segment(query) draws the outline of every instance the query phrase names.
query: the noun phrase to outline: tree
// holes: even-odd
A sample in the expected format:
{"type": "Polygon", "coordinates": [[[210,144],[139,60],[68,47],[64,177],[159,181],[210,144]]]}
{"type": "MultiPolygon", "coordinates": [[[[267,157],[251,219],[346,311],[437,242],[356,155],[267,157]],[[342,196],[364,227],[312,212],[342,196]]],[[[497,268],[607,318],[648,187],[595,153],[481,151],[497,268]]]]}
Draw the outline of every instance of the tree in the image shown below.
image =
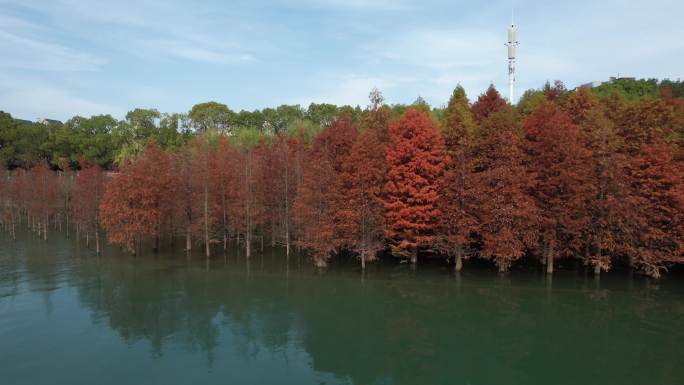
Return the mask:
{"type": "Polygon", "coordinates": [[[584,233],[585,243],[582,257],[587,265],[593,266],[595,274],[609,270],[612,264],[610,259],[624,251],[624,247],[629,241],[627,231],[628,200],[624,170],[626,165],[624,156],[620,151],[622,140],[618,135],[612,122],[606,117],[600,104],[587,88],[581,88],[566,99],[565,108],[574,123],[578,124],[581,130],[582,141],[590,153],[590,165],[588,179],[594,193],[590,198],[586,206],[589,216],[589,227],[584,233]]]}
{"type": "Polygon", "coordinates": [[[541,244],[542,262],[546,264],[547,273],[553,272],[555,258],[559,256],[570,256],[580,252],[582,242],[581,233],[587,228],[589,216],[585,208],[590,197],[594,194],[589,179],[589,153],[582,143],[579,129],[564,112],[551,102],[546,102],[524,121],[524,130],[530,171],[534,174],[534,182],[530,192],[536,203],[539,213],[541,232],[541,244]]]}
{"type": "Polygon", "coordinates": [[[439,196],[439,183],[444,167],[443,142],[436,125],[424,112],[411,107],[398,120],[391,123],[389,127],[389,140],[385,153],[388,170],[386,183],[384,188],[385,198],[385,215],[386,225],[385,234],[394,255],[411,259],[411,263],[416,263],[419,249],[429,248],[433,245],[438,225],[438,219],[441,214],[437,204],[439,196]]]}
{"type": "Polygon", "coordinates": [[[482,246],[480,254],[484,258],[493,259],[501,272],[506,271],[514,261],[523,256],[527,250],[535,246],[538,232],[537,223],[537,210],[534,200],[527,194],[533,185],[533,178],[526,169],[521,133],[513,110],[507,106],[483,120],[481,131],[475,144],[476,200],[478,204],[476,209],[482,246]]]}
{"type": "Polygon", "coordinates": [[[220,206],[217,199],[215,177],[217,168],[213,149],[212,148],[206,137],[198,137],[191,142],[189,146],[190,156],[190,188],[192,199],[190,208],[192,212],[190,224],[191,232],[198,234],[204,243],[205,255],[208,259],[211,255],[211,248],[213,228],[219,221],[217,215],[220,206]]]}
{"type": "Polygon", "coordinates": [[[631,225],[635,235],[630,247],[631,264],[650,276],[658,278],[663,270],[672,264],[684,262],[684,172],[673,160],[671,147],[661,142],[643,146],[638,156],[632,159],[629,170],[631,208],[634,210],[631,225]]]}
{"type": "Polygon", "coordinates": [[[477,122],[480,122],[495,112],[506,106],[507,102],[502,97],[493,85],[490,85],[485,93],[480,95],[477,101],[472,105],[471,110],[473,116],[477,122]]]}
{"type": "Polygon", "coordinates": [[[444,174],[440,192],[439,207],[441,212],[439,234],[437,243],[441,251],[454,258],[454,271],[460,271],[471,237],[478,230],[478,221],[476,215],[476,195],[473,170],[473,142],[476,132],[476,127],[464,89],[459,85],[454,91],[445,112],[444,126],[442,130],[445,146],[445,159],[444,174]]]}
{"type": "Polygon", "coordinates": [[[155,249],[159,244],[163,221],[171,216],[173,208],[169,199],[175,195],[174,190],[175,186],[171,174],[170,157],[160,149],[158,145],[152,143],[147,145],[138,157],[133,162],[123,165],[118,174],[112,177],[105,186],[105,193],[100,205],[100,223],[107,233],[108,242],[120,245],[135,255],[143,238],[154,237],[155,249]]]}
{"type": "Polygon", "coordinates": [[[349,156],[356,136],[356,131],[347,116],[337,117],[330,126],[319,133],[314,140],[312,147],[306,157],[306,161],[302,176],[303,180],[297,193],[297,198],[294,208],[296,213],[294,218],[300,230],[299,245],[311,252],[316,266],[325,267],[329,258],[344,245],[345,241],[340,235],[340,218],[336,217],[336,190],[340,183],[339,176],[345,163],[344,159],[349,156]]]}
{"type": "Polygon", "coordinates": [[[232,128],[232,123],[234,119],[235,113],[226,106],[227,105],[212,101],[196,104],[192,108],[188,115],[193,127],[199,132],[205,132],[209,130],[215,130],[229,133],[232,128]]]}
{"type": "Polygon", "coordinates": [[[379,131],[367,127],[355,140],[349,155],[343,158],[335,190],[335,203],[336,221],[335,236],[339,240],[335,243],[359,256],[363,270],[366,266],[366,262],[375,260],[376,252],[382,248],[383,227],[384,223],[383,213],[382,190],[385,174],[385,163],[384,154],[377,149],[382,148],[379,131]]]}
{"type": "Polygon", "coordinates": [[[76,224],[86,234],[87,244],[89,243],[89,235],[93,234],[95,241],[95,251],[98,256],[100,253],[99,230],[99,209],[104,189],[104,174],[98,165],[94,165],[82,164],[82,168],[78,173],[74,179],[73,192],[70,198],[70,208],[71,214],[76,224]]]}

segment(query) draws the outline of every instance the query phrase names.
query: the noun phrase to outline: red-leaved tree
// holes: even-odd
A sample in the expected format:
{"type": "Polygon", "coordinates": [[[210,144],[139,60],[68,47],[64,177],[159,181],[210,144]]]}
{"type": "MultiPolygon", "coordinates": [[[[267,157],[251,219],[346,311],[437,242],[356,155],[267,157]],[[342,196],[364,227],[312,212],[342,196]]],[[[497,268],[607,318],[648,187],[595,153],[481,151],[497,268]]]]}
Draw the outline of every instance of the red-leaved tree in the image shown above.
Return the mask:
{"type": "Polygon", "coordinates": [[[438,206],[439,192],[439,183],[443,173],[444,165],[443,143],[436,124],[421,110],[411,107],[397,120],[390,124],[388,132],[389,140],[385,153],[387,168],[387,181],[384,188],[385,210],[385,234],[394,255],[410,259],[411,263],[416,263],[419,249],[433,248],[441,214],[438,206]]]}

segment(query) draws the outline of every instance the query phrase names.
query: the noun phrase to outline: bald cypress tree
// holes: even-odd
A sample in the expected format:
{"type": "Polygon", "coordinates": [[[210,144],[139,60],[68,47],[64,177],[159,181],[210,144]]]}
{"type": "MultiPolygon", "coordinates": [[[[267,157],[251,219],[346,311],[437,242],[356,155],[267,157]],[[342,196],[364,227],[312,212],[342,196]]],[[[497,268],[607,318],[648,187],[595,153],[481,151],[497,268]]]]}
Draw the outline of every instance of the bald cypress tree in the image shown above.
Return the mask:
{"type": "Polygon", "coordinates": [[[469,101],[463,88],[459,85],[453,92],[446,110],[442,131],[445,148],[445,165],[444,174],[440,188],[440,197],[438,204],[441,212],[438,244],[440,251],[454,258],[454,268],[457,272],[462,269],[463,258],[467,255],[467,250],[473,233],[477,231],[478,222],[475,215],[476,203],[472,169],[472,143],[476,128],[476,124],[470,111],[469,101]]]}

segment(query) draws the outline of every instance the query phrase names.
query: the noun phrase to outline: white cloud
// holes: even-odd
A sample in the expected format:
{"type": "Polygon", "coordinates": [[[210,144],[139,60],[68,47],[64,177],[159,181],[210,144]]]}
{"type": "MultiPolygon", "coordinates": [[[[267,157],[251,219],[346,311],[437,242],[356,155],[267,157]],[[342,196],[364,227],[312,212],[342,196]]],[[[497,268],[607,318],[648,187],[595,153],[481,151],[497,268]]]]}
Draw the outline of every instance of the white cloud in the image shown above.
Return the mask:
{"type": "Polygon", "coordinates": [[[34,24],[12,18],[4,17],[0,19],[0,52],[3,52],[3,58],[0,62],[0,68],[12,68],[26,70],[32,70],[66,72],[97,71],[105,64],[105,60],[94,55],[51,41],[44,37],[37,37],[36,31],[42,31],[44,36],[48,31],[34,24]]]}
{"type": "Polygon", "coordinates": [[[174,57],[199,62],[203,62],[217,64],[229,64],[252,61],[256,58],[249,53],[241,52],[242,50],[229,44],[225,44],[220,46],[211,46],[208,41],[193,41],[186,39],[162,39],[158,40],[149,40],[141,42],[146,51],[154,51],[174,57]]]}

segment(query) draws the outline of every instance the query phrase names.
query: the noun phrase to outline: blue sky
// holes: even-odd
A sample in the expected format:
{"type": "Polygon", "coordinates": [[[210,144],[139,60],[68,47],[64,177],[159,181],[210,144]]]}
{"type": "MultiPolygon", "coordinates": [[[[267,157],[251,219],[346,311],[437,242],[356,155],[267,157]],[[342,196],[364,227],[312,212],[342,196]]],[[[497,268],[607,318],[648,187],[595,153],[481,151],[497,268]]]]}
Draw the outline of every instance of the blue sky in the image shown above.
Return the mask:
{"type": "Polygon", "coordinates": [[[544,1],[374,0],[313,0],[227,1],[123,0],[106,2],[73,0],[0,0],[0,108],[22,119],[45,117],[66,119],[74,115],[111,114],[120,119],[134,107],[156,108],[163,112],[185,112],[195,103],[211,100],[222,102],[235,110],[315,102],[366,105],[369,90],[376,85],[390,103],[410,103],[420,95],[433,105],[444,105],[456,84],[462,84],[472,100],[491,83],[501,90],[506,90],[506,53],[504,43],[512,5],[519,28],[518,91],[539,87],[547,80],[561,79],[569,86],[616,76],[684,78],[684,2],[659,0],[643,1],[544,1]]]}

